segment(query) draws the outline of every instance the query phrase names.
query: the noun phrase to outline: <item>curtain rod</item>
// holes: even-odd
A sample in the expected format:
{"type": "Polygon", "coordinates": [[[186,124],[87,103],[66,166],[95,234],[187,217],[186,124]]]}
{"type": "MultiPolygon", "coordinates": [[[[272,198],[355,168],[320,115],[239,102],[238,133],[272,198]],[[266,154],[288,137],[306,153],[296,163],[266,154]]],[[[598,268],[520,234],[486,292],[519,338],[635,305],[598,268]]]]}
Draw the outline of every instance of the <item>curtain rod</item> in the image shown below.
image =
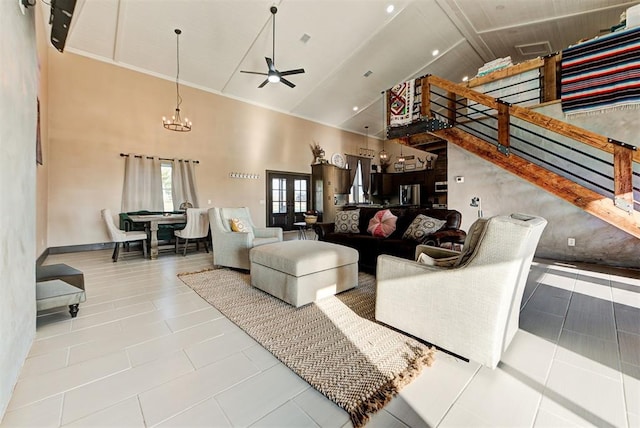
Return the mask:
{"type": "MultiPolygon", "coordinates": [[[[120,152],[120,156],[123,157],[129,157],[130,155],[131,154],[121,153],[120,152]]],[[[175,159],[165,158],[159,158],[159,160],[173,161],[175,159]]],[[[142,158],[142,155],[134,155],[134,157],[138,158],[142,158]]],[[[199,161],[197,160],[193,160],[194,163],[199,164],[199,161]]],[[[147,159],[151,159],[154,157],[147,156],[147,159]]],[[[179,161],[182,161],[184,159],[179,159],[179,161]]]]}

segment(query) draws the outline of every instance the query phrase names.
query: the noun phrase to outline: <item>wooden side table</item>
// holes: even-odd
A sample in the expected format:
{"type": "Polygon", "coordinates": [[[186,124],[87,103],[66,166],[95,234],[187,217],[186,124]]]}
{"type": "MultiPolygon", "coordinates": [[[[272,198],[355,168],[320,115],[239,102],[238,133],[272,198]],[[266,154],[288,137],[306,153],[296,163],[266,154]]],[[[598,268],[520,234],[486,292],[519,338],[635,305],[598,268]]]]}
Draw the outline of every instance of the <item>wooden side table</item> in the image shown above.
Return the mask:
{"type": "Polygon", "coordinates": [[[69,306],[69,311],[72,318],[76,318],[79,308],[79,304],[86,301],[85,291],[56,278],[55,280],[36,282],[36,303],[38,311],[63,306],[69,306]]]}

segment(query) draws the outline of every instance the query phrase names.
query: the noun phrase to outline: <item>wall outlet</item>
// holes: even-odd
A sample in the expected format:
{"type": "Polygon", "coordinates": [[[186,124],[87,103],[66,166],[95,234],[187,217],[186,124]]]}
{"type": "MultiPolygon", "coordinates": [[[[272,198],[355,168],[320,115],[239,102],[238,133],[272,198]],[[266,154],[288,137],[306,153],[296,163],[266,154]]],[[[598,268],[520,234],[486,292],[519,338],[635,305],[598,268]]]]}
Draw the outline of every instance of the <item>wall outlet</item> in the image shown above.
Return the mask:
{"type": "Polygon", "coordinates": [[[575,245],[575,238],[568,238],[567,245],[571,247],[574,247],[575,245]]]}

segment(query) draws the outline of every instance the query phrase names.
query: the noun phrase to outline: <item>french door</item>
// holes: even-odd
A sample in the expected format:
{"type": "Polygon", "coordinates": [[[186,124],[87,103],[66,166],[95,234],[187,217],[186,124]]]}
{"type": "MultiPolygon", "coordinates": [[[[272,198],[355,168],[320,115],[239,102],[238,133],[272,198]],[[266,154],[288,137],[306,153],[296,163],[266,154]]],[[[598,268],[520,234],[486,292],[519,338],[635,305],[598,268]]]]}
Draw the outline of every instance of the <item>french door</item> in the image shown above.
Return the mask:
{"type": "Polygon", "coordinates": [[[310,209],[310,174],[304,174],[275,171],[267,171],[267,225],[273,227],[280,227],[286,230],[292,230],[294,222],[300,222],[304,221],[304,213],[310,209]]]}

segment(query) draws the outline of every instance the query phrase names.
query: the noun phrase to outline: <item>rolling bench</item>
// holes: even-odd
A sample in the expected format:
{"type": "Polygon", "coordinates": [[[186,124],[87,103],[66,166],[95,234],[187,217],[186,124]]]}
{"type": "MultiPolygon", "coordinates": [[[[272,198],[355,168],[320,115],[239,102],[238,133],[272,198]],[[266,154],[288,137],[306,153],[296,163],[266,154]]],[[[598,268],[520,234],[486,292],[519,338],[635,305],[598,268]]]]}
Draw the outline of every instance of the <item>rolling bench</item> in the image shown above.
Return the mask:
{"type": "Polygon", "coordinates": [[[63,306],[69,306],[69,311],[72,318],[77,316],[79,303],[86,301],[83,272],[65,264],[53,264],[51,265],[42,265],[36,267],[36,302],[38,311],[63,306]]]}

